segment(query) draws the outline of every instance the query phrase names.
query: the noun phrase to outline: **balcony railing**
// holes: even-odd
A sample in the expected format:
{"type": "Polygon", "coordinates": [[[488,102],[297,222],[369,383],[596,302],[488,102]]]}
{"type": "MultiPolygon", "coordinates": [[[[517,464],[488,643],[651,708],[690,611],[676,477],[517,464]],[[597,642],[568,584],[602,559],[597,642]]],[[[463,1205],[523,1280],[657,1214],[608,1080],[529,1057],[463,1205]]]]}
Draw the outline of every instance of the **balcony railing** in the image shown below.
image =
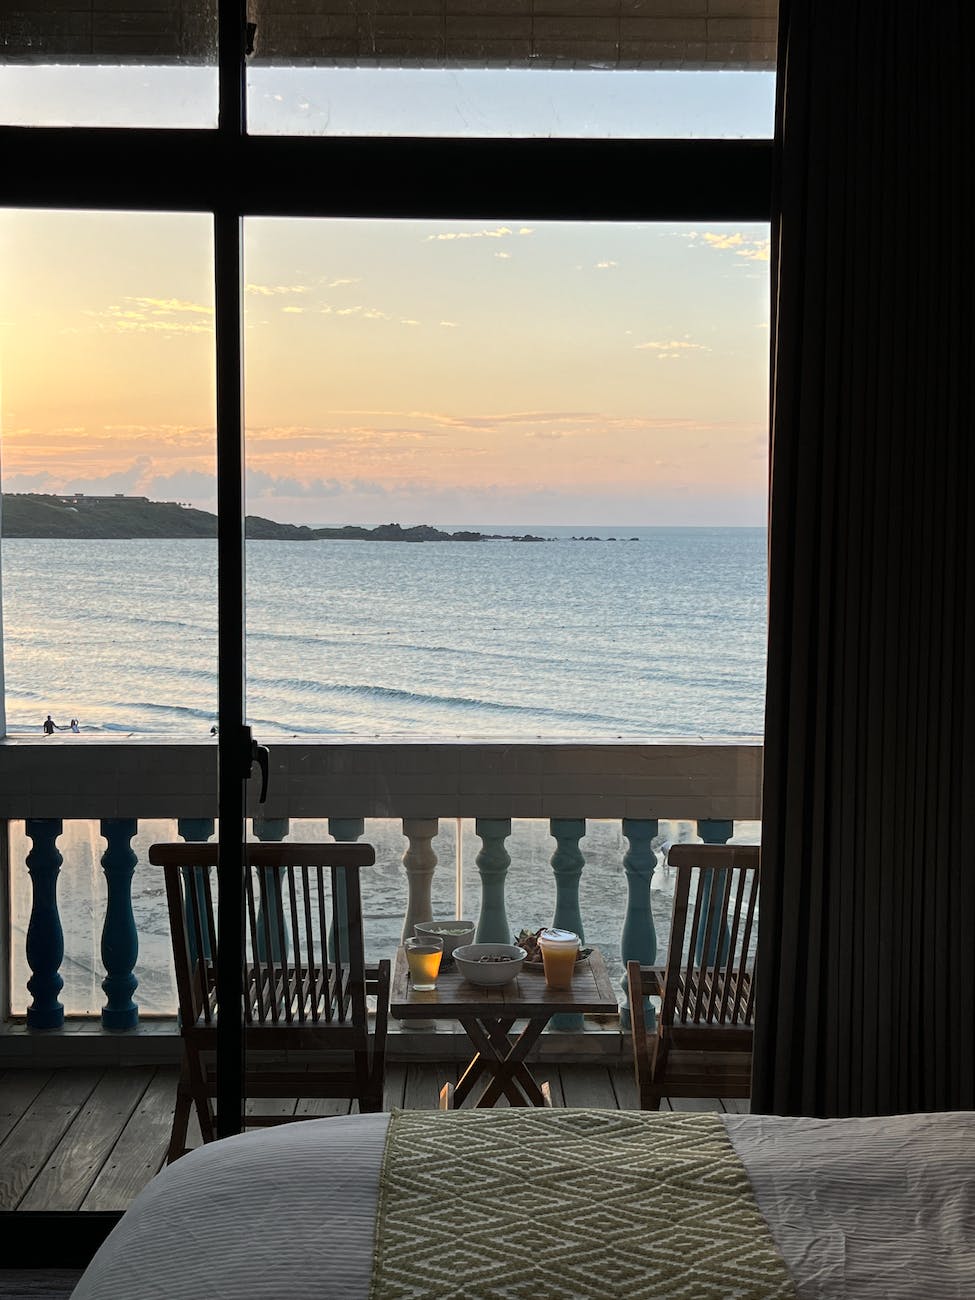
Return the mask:
{"type": "MultiPolygon", "coordinates": [[[[488,744],[378,741],[318,745],[292,742],[273,745],[268,803],[250,808],[255,839],[318,838],[382,840],[386,873],[396,878],[382,901],[399,896],[403,909],[375,920],[373,945],[390,946],[418,920],[464,912],[478,923],[478,939],[506,941],[520,926],[553,923],[579,932],[605,950],[618,972],[630,957],[649,963],[658,955],[659,914],[655,919],[651,883],[665,839],[697,833],[705,843],[725,842],[738,829],[752,839],[760,813],[761,750],[757,743],[488,744]],[[526,821],[545,827],[547,852],[536,835],[523,852],[526,821]],[[599,857],[598,891],[584,888],[599,857]],[[391,847],[390,819],[403,838],[391,847]]],[[[101,1026],[112,1031],[133,1030],[139,1023],[139,984],[145,975],[137,918],[145,916],[145,897],[157,897],[156,921],[161,913],[161,882],[142,857],[145,844],[155,838],[209,839],[216,833],[216,746],[60,739],[0,741],[0,815],[7,824],[15,979],[6,1006],[25,1011],[28,1028],[56,1029],[64,1025],[64,930],[82,937],[93,966],[101,963],[101,1026]],[[98,823],[97,849],[71,831],[66,821],[98,823]],[[58,879],[77,876],[64,917],[58,879]],[[104,907],[95,904],[94,873],[104,875],[104,907]]],[[[154,924],[156,987],[149,1001],[152,1011],[175,1014],[175,1000],[167,1004],[168,940],[154,924]]],[[[557,1028],[579,1027],[567,1017],[557,1028]]]]}

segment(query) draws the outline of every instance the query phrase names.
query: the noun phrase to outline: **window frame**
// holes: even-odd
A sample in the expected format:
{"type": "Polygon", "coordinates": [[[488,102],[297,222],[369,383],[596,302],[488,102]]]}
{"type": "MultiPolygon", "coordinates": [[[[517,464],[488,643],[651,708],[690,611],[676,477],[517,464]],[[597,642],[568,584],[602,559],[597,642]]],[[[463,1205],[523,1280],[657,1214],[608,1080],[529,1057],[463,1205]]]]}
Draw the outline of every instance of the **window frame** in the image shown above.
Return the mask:
{"type": "MultiPolygon", "coordinates": [[[[253,744],[244,713],[244,602],[241,224],[246,217],[493,219],[585,222],[770,221],[772,213],[772,140],[500,139],[251,136],[246,131],[245,2],[218,0],[219,114],[216,129],[0,127],[0,208],[195,212],[212,215],[214,240],[217,403],[218,546],[219,804],[222,843],[228,842],[228,858],[220,864],[221,929],[225,935],[242,912],[242,893],[234,882],[229,842],[242,843],[253,744]]],[[[16,1213],[9,1267],[79,1267],[86,1262],[119,1216],[102,1214],[30,1214],[16,1213]]],[[[223,1015],[219,1053],[221,1114],[241,1098],[243,1037],[241,1019],[223,1015]]],[[[239,1003],[240,948],[221,942],[222,1005],[239,1003]]]]}

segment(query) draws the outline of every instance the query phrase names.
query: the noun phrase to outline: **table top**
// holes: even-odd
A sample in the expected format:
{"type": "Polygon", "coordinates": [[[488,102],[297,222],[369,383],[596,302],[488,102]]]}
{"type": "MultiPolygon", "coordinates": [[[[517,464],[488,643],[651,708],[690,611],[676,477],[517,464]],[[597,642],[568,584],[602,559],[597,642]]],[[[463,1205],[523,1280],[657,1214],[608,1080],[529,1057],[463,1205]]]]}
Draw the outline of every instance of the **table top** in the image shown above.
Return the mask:
{"type": "Polygon", "coordinates": [[[397,950],[391,990],[390,1014],[398,1019],[439,1017],[461,1019],[465,1016],[513,1016],[517,1018],[545,1018],[558,1013],[614,1014],[618,1009],[617,997],[598,949],[593,949],[588,957],[577,962],[571,987],[566,990],[548,989],[542,970],[524,969],[516,979],[499,988],[484,988],[470,984],[452,966],[440,971],[436,991],[418,992],[410,985],[405,952],[401,945],[397,950]]]}

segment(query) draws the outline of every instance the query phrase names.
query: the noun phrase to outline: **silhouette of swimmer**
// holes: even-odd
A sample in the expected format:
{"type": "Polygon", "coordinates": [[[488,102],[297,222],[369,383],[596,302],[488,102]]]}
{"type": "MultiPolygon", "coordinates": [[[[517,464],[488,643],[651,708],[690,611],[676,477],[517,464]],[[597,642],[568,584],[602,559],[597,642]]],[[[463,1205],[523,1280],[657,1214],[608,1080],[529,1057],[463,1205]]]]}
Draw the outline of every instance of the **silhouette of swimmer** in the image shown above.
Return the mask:
{"type": "Polygon", "coordinates": [[[59,730],[61,729],[53,720],[49,713],[42,725],[45,736],[50,736],[55,730],[59,730]]]}
{"type": "Polygon", "coordinates": [[[73,718],[70,721],[70,731],[75,734],[80,734],[80,728],[78,720],[79,719],[73,718]]]}

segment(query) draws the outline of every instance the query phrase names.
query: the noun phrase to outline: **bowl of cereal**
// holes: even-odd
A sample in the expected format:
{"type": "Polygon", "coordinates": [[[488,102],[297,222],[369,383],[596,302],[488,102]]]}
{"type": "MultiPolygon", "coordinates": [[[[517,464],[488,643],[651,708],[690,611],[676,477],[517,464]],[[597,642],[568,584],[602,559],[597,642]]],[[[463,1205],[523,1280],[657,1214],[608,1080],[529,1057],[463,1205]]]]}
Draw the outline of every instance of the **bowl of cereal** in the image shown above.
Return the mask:
{"type": "Polygon", "coordinates": [[[520,974],[526,956],[524,948],[512,944],[477,943],[456,947],[453,956],[458,972],[469,982],[480,987],[499,987],[509,983],[520,974]]]}

